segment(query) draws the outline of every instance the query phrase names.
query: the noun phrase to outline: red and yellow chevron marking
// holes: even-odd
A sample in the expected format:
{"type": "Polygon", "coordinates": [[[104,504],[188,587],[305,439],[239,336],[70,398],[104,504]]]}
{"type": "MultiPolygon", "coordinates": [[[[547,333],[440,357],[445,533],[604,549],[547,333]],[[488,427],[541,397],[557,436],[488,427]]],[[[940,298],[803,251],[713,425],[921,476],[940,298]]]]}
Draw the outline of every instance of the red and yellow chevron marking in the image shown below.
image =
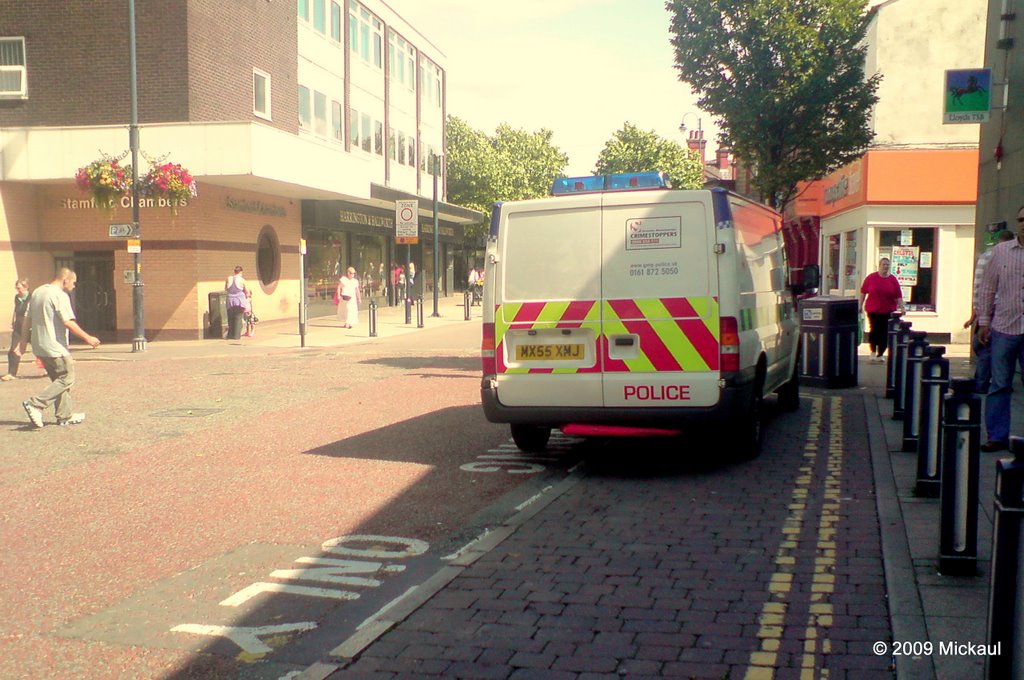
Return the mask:
{"type": "Polygon", "coordinates": [[[495,312],[496,353],[499,374],[547,373],[698,371],[718,370],[719,365],[719,320],[718,299],[713,297],[643,299],[506,304],[497,306],[495,312]],[[549,368],[507,367],[504,362],[504,339],[506,331],[552,328],[586,328],[592,331],[597,340],[595,366],[580,368],[549,368]],[[639,336],[641,352],[636,358],[623,360],[609,357],[610,336],[631,335],[639,336]]]}

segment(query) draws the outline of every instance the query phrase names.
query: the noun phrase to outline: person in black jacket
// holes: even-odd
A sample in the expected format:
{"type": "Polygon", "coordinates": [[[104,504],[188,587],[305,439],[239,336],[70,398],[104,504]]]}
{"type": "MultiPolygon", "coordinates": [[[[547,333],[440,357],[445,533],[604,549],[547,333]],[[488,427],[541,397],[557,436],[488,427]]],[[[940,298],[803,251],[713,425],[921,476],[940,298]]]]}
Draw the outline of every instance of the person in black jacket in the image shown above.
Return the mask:
{"type": "Polygon", "coordinates": [[[13,351],[19,345],[21,338],[22,321],[27,311],[29,298],[28,279],[19,279],[15,285],[14,310],[12,318],[12,332],[9,350],[7,355],[8,359],[8,369],[6,375],[0,376],[0,380],[9,381],[16,378],[20,363],[21,357],[13,351]]]}

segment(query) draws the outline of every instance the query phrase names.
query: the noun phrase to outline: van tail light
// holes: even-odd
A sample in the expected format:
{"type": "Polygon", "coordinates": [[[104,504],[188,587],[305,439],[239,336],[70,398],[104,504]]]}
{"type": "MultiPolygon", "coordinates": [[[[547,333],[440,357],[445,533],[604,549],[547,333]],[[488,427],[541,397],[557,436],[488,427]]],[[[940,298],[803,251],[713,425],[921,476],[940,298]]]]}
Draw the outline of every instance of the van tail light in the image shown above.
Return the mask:
{"type": "Polygon", "coordinates": [[[740,348],[738,324],[736,317],[720,317],[720,372],[739,372],[739,352],[740,348]]]}
{"type": "Polygon", "coordinates": [[[482,323],[482,329],[481,352],[481,361],[482,371],[484,376],[492,376],[497,374],[495,356],[495,323],[482,323]]]}

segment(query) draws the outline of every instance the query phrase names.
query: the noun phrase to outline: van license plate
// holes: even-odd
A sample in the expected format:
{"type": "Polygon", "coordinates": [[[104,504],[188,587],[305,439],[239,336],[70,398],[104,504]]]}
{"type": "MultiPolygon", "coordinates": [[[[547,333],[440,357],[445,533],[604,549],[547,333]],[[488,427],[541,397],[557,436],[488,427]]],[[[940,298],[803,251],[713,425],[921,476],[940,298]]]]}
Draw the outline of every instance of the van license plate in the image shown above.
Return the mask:
{"type": "Polygon", "coordinates": [[[538,360],[549,361],[554,360],[575,361],[584,359],[585,352],[583,344],[547,344],[543,345],[516,345],[516,361],[534,361],[538,360]]]}

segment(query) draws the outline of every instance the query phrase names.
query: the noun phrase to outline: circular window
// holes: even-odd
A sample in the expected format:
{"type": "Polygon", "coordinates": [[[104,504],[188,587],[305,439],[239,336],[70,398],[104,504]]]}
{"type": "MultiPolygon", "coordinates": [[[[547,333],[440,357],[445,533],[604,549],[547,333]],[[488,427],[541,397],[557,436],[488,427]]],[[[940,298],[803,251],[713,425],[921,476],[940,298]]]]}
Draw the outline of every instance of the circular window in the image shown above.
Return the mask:
{"type": "Polygon", "coordinates": [[[269,225],[265,225],[259,236],[257,246],[257,273],[260,281],[264,288],[272,288],[276,286],[280,273],[281,257],[279,240],[274,229],[269,225]]]}

